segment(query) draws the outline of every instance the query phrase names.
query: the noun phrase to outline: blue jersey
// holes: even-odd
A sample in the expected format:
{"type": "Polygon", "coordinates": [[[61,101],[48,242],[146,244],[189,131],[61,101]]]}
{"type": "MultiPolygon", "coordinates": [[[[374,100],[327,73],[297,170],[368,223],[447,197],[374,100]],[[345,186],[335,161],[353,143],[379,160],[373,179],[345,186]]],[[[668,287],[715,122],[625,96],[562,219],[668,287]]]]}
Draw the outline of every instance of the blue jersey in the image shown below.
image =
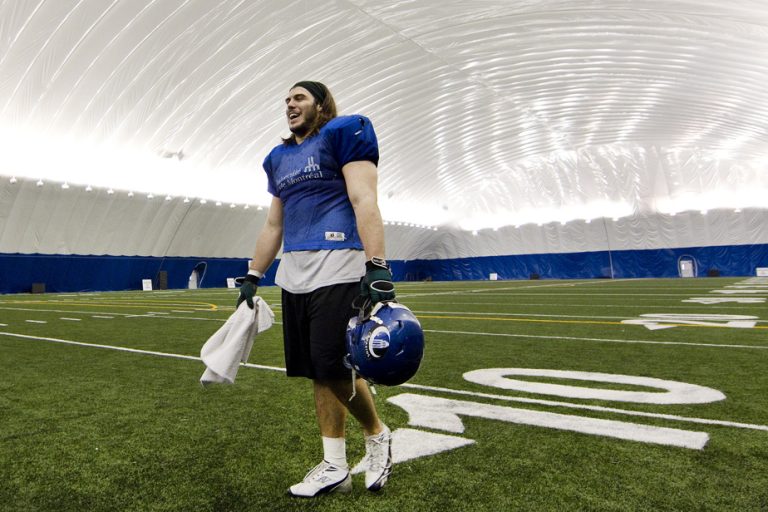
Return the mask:
{"type": "Polygon", "coordinates": [[[284,252],[331,249],[364,249],[359,236],[353,209],[347,193],[342,167],[352,161],[370,161],[377,165],[379,156],[377,139],[370,120],[362,115],[336,117],[328,122],[317,134],[304,140],[301,144],[282,144],[274,148],[266,158],[263,165],[267,174],[269,192],[282,201],[284,213],[284,252]]]}

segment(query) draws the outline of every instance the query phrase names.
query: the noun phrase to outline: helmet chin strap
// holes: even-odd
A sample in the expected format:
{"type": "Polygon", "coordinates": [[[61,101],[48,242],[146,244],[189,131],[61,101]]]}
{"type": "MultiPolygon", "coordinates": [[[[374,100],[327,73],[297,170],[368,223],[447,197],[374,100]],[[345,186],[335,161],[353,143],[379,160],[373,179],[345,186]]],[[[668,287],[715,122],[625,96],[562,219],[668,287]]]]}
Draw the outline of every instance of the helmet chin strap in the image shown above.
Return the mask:
{"type": "MultiPolygon", "coordinates": [[[[372,306],[369,298],[365,298],[358,296],[353,301],[352,308],[358,310],[358,322],[363,322],[368,320],[372,317],[385,305],[391,303],[396,303],[396,300],[380,302],[372,306]]],[[[348,401],[350,402],[357,396],[356,388],[357,372],[352,364],[348,364],[351,369],[352,381],[352,393],[348,401]]],[[[376,388],[371,382],[366,379],[372,395],[377,395],[376,388]]],[[[383,323],[377,318],[373,318],[380,324],[383,323]]]]}
{"type": "Polygon", "coordinates": [[[361,296],[357,296],[353,301],[352,308],[358,310],[358,321],[362,322],[369,319],[371,316],[375,315],[378,310],[386,304],[399,302],[395,299],[388,301],[383,301],[376,304],[375,305],[371,303],[370,298],[364,298],[361,296]]]}
{"type": "MultiPolygon", "coordinates": [[[[348,401],[351,402],[355,398],[357,393],[356,388],[357,373],[353,366],[351,370],[352,378],[352,393],[348,401]]],[[[366,380],[372,395],[376,396],[377,394],[376,388],[373,384],[366,380]]]]}
{"type": "Polygon", "coordinates": [[[353,366],[351,371],[352,379],[352,393],[349,399],[347,400],[350,402],[354,399],[357,393],[356,392],[356,381],[357,375],[356,371],[353,366]]]}
{"type": "Polygon", "coordinates": [[[368,319],[371,309],[372,305],[369,298],[364,298],[361,296],[357,296],[353,301],[352,308],[358,310],[358,322],[362,322],[368,319]]]}

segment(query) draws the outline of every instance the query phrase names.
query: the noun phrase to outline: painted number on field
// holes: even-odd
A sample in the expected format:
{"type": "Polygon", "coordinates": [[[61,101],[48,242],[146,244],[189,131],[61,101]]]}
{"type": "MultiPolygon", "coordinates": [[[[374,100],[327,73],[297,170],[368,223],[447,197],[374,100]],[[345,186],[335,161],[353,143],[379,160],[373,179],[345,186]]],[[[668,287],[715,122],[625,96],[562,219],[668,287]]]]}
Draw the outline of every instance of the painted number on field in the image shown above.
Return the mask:
{"type": "Polygon", "coordinates": [[[665,329],[684,326],[701,326],[716,327],[739,328],[754,328],[759,318],[754,316],[738,315],[698,314],[679,314],[656,313],[640,315],[640,318],[635,319],[623,320],[622,324],[641,325],[651,330],[665,329]]]}
{"type": "Polygon", "coordinates": [[[685,303],[695,303],[707,305],[730,303],[747,304],[761,304],[766,302],[766,298],[748,297],[749,298],[741,297],[695,297],[681,301],[685,303]]]}
{"type": "Polygon", "coordinates": [[[392,397],[388,401],[405,409],[409,416],[409,425],[443,430],[456,433],[463,433],[464,427],[460,416],[476,417],[532,426],[563,430],[627,440],[688,448],[693,449],[702,449],[708,441],[708,434],[704,433],[617,421],[538,411],[405,393],[392,397]]]}
{"type": "Polygon", "coordinates": [[[729,289],[714,290],[712,293],[731,295],[756,294],[763,295],[768,294],[768,289],[762,288],[757,288],[752,286],[737,288],[739,287],[729,287],[729,289]]]}
{"type": "Polygon", "coordinates": [[[589,372],[512,368],[496,368],[472,371],[464,374],[464,378],[471,382],[502,389],[513,390],[570,398],[591,399],[651,404],[694,404],[709,403],[726,399],[725,395],[719,391],[711,388],[681,382],[645,377],[589,372]],[[542,383],[507,378],[511,376],[543,377],[553,379],[565,379],[592,382],[610,383],[659,389],[664,392],[630,391],[605,389],[558,384],[542,383]]]}
{"type": "MultiPolygon", "coordinates": [[[[461,416],[489,419],[517,424],[562,430],[626,440],[693,449],[703,449],[709,438],[708,433],[626,422],[531,410],[409,393],[404,393],[388,398],[389,402],[402,408],[408,413],[410,426],[440,430],[454,434],[463,434],[465,429],[461,416]]],[[[465,380],[490,387],[571,398],[592,399],[650,404],[699,404],[724,400],[726,396],[718,390],[698,385],[646,377],[588,372],[513,368],[490,368],[464,373],[465,380]],[[660,391],[637,391],[605,389],[538,382],[508,378],[512,376],[537,377],[618,384],[656,389],[660,391]]],[[[393,455],[397,462],[435,454],[476,442],[462,437],[399,428],[394,434],[393,455]],[[418,443],[403,442],[407,439],[419,439],[418,443]]]]}

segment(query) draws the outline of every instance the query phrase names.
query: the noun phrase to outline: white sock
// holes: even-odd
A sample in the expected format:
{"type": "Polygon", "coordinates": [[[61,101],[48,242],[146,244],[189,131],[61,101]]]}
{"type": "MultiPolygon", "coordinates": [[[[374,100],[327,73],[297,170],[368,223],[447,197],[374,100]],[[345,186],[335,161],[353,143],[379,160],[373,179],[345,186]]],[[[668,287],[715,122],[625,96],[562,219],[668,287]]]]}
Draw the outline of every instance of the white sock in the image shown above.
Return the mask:
{"type": "Polygon", "coordinates": [[[324,460],[336,466],[344,469],[348,469],[348,466],[346,458],[346,447],[345,438],[331,438],[322,436],[324,456],[324,460]]]}

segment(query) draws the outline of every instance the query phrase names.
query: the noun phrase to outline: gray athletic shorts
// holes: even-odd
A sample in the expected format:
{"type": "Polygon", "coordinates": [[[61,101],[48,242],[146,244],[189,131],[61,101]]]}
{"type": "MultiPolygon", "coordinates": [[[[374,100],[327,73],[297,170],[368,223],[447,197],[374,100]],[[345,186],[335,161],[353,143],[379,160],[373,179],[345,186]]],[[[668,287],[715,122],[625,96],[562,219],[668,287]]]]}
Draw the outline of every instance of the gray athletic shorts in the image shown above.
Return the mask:
{"type": "Polygon", "coordinates": [[[298,294],[282,291],[282,302],[284,345],[287,375],[292,377],[297,376],[313,379],[331,379],[336,380],[351,379],[351,371],[343,365],[343,359],[346,353],[345,339],[346,329],[349,319],[358,313],[352,307],[352,302],[360,293],[359,282],[325,286],[308,293],[298,294]]]}

